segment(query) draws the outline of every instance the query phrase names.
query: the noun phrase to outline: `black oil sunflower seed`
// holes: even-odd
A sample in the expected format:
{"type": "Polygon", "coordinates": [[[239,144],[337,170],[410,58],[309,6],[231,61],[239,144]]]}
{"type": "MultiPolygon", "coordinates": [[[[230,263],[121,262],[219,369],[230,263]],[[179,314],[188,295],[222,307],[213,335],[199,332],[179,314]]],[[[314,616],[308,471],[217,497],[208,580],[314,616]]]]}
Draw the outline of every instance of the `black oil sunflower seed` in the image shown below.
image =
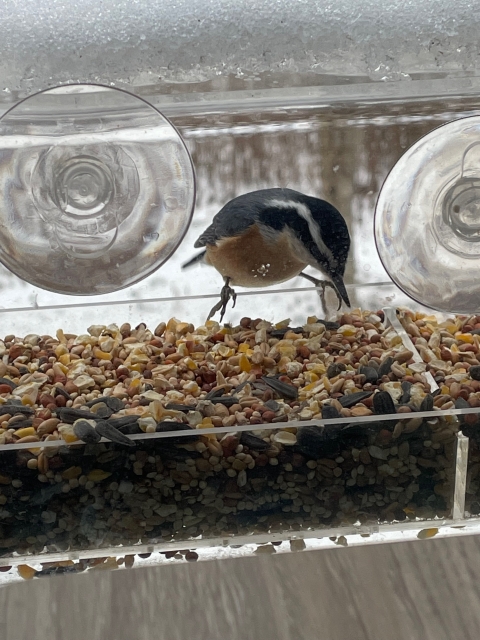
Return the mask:
{"type": "Polygon", "coordinates": [[[11,415],[20,414],[26,415],[28,416],[34,413],[33,409],[27,406],[19,404],[9,403],[5,403],[7,404],[0,405],[0,415],[11,414],[11,415]]]}
{"type": "Polygon", "coordinates": [[[366,380],[365,379],[365,383],[376,384],[378,380],[378,374],[376,369],[372,367],[368,366],[363,366],[359,368],[359,373],[365,376],[366,380]]]}
{"type": "Polygon", "coordinates": [[[427,394],[423,399],[420,406],[420,411],[433,411],[434,405],[434,398],[431,394],[427,394]]]}
{"type": "Polygon", "coordinates": [[[246,431],[241,433],[240,442],[243,446],[247,446],[250,449],[257,451],[263,451],[270,448],[270,444],[261,439],[249,432],[246,431]]]}
{"type": "Polygon", "coordinates": [[[373,409],[375,414],[386,415],[395,414],[396,410],[395,405],[391,396],[388,392],[384,391],[380,391],[373,395],[373,409]]]}
{"type": "Polygon", "coordinates": [[[361,391],[350,394],[342,396],[338,400],[343,408],[350,408],[354,406],[358,403],[368,398],[372,395],[373,391],[361,391]]]}
{"type": "Polygon", "coordinates": [[[115,443],[120,444],[131,447],[135,447],[136,443],[106,421],[100,420],[96,425],[96,431],[103,437],[115,443]]]}
{"type": "Polygon", "coordinates": [[[61,419],[61,421],[68,424],[72,424],[78,419],[101,420],[101,418],[92,412],[66,407],[62,408],[57,408],[56,411],[57,416],[61,419]]]}
{"type": "Polygon", "coordinates": [[[391,371],[391,367],[394,362],[394,361],[393,357],[389,356],[383,360],[380,365],[377,373],[378,377],[378,379],[381,379],[384,375],[388,375],[391,371]]]}
{"type": "Polygon", "coordinates": [[[235,396],[223,396],[219,397],[214,397],[209,400],[214,404],[222,404],[227,407],[229,407],[235,404],[239,404],[239,398],[235,396]]]}
{"type": "Polygon", "coordinates": [[[298,389],[293,385],[285,383],[280,381],[276,378],[272,377],[262,376],[261,380],[265,382],[269,386],[281,397],[283,397],[294,400],[298,399],[298,389]]]}
{"type": "Polygon", "coordinates": [[[101,436],[91,424],[87,420],[83,419],[79,419],[74,423],[73,428],[74,434],[82,441],[89,444],[95,444],[101,441],[101,436]]]}
{"type": "Polygon", "coordinates": [[[0,384],[4,384],[10,386],[12,390],[16,388],[18,385],[10,379],[1,377],[0,380],[0,384]]]}

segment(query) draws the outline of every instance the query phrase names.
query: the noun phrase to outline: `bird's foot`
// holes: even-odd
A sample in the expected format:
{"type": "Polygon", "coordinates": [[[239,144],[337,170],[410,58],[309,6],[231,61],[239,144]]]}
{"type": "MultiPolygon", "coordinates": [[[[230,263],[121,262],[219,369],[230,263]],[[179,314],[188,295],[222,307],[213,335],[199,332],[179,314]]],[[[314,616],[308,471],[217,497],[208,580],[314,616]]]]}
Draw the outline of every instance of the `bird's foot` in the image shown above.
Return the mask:
{"type": "Polygon", "coordinates": [[[211,310],[207,318],[207,322],[219,311],[221,311],[220,322],[223,320],[229,300],[232,299],[233,303],[232,308],[235,307],[237,295],[235,291],[229,286],[230,278],[225,278],[225,283],[221,291],[220,296],[220,300],[211,310]]]}
{"type": "Polygon", "coordinates": [[[331,287],[334,291],[337,297],[338,301],[338,306],[337,311],[340,310],[342,303],[342,299],[333,283],[327,280],[321,280],[309,275],[302,272],[299,275],[313,283],[317,289],[318,294],[322,303],[324,311],[326,311],[325,291],[326,287],[331,287]]]}

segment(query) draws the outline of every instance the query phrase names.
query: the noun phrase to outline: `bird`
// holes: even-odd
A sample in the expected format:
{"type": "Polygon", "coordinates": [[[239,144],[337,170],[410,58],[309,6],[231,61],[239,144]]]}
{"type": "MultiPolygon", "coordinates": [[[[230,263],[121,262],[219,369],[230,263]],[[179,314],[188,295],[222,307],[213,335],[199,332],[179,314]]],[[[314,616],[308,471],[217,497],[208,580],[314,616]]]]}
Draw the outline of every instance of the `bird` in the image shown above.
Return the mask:
{"type": "Polygon", "coordinates": [[[317,286],[323,305],[326,285],[332,287],[336,293],[340,308],[343,301],[350,308],[350,303],[343,279],[350,246],[350,236],[345,220],[339,211],[327,201],[286,188],[268,188],[245,193],[229,201],[214,217],[211,223],[194,243],[194,248],[205,248],[202,252],[184,264],[181,268],[186,269],[198,263],[210,264],[222,275],[224,282],[219,302],[211,309],[208,321],[220,310],[222,322],[229,300],[236,302],[236,293],[232,286],[249,287],[265,287],[285,282],[299,275],[317,286]],[[321,280],[303,272],[307,266],[315,267],[327,280],[321,280]]]}

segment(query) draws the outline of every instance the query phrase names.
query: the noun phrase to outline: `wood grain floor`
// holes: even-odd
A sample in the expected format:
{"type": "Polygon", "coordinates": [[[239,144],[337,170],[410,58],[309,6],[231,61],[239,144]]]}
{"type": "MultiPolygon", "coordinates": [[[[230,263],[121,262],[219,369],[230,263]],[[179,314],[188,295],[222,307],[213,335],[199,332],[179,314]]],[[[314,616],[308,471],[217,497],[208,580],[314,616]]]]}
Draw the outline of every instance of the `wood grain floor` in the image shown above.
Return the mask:
{"type": "Polygon", "coordinates": [[[480,625],[480,536],[464,537],[332,550],[315,551],[108,572],[92,572],[83,575],[56,577],[11,585],[0,589],[0,640],[338,640],[478,640],[480,625]]]}

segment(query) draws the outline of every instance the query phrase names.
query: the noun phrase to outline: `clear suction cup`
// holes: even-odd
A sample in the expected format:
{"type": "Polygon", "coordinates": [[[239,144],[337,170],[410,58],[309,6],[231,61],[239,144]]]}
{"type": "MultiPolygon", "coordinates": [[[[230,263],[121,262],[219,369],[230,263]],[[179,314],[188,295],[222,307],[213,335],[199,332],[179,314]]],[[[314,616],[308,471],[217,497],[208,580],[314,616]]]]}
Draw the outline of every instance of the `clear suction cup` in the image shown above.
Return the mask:
{"type": "Polygon", "coordinates": [[[145,101],[125,91],[97,85],[69,85],[39,93],[23,101],[7,112],[0,121],[0,261],[21,278],[37,286],[58,293],[81,295],[105,294],[131,285],[149,275],[167,261],[183,239],[191,220],[195,197],[195,177],[190,156],[179,134],[166,118],[145,101]]]}
{"type": "Polygon", "coordinates": [[[470,117],[443,125],[423,137],[402,156],[386,179],[379,196],[375,214],[375,236],[378,252],[386,270],[392,279],[407,295],[423,305],[442,312],[467,314],[479,312],[480,305],[480,117],[470,117]]]}

